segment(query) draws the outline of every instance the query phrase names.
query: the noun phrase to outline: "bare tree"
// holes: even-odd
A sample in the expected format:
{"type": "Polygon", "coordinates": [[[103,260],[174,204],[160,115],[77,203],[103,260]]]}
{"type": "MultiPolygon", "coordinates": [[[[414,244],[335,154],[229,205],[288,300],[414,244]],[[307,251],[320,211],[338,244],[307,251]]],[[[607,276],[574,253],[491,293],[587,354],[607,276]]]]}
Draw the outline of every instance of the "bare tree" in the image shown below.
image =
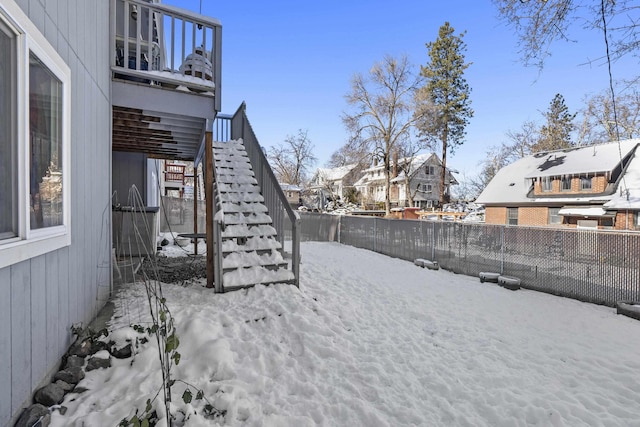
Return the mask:
{"type": "MultiPolygon", "coordinates": [[[[603,32],[604,28],[603,22],[607,22],[606,34],[610,44],[612,61],[628,54],[636,54],[640,45],[640,7],[635,0],[492,0],[498,9],[500,17],[515,29],[519,39],[520,53],[524,64],[542,69],[545,61],[550,56],[551,46],[556,41],[574,41],[571,36],[571,29],[582,28],[603,32]]],[[[596,57],[605,61],[604,34],[603,35],[603,47],[596,50],[603,53],[596,57]]]]}
{"type": "Polygon", "coordinates": [[[382,161],[384,166],[386,195],[385,196],[385,211],[390,214],[390,169],[391,155],[396,148],[409,137],[417,118],[413,113],[414,108],[413,101],[415,93],[421,82],[420,77],[413,74],[408,59],[404,56],[397,59],[390,56],[385,56],[382,61],[374,64],[367,76],[360,74],[354,75],[351,81],[351,91],[346,96],[347,103],[353,107],[353,111],[343,113],[343,121],[352,136],[352,141],[357,142],[362,152],[371,152],[373,157],[382,161]]]}
{"type": "Polygon", "coordinates": [[[272,166],[277,179],[280,183],[301,186],[306,182],[309,170],[315,163],[316,159],[313,153],[313,145],[311,141],[308,137],[308,131],[300,129],[297,135],[291,135],[287,136],[283,144],[271,147],[268,153],[268,157],[272,166]]]}
{"type": "Polygon", "coordinates": [[[585,100],[585,108],[581,111],[582,121],[579,129],[578,142],[582,145],[589,145],[614,141],[618,139],[630,139],[640,137],[640,92],[634,88],[630,92],[616,97],[616,113],[614,118],[612,99],[608,91],[597,94],[585,100]]]}

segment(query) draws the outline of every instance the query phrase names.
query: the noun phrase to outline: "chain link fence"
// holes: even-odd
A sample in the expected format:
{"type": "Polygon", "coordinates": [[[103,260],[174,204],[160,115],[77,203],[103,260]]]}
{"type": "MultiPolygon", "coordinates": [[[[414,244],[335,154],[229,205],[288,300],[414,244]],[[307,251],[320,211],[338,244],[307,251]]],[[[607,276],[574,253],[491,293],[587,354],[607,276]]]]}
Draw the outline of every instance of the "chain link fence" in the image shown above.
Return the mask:
{"type": "Polygon", "coordinates": [[[482,270],[520,278],[522,287],[589,302],[614,306],[617,301],[640,301],[640,233],[512,226],[435,221],[399,220],[370,217],[342,216],[313,213],[302,213],[302,241],[333,241],[410,261],[421,258],[437,261],[443,269],[476,277],[482,270]]]}

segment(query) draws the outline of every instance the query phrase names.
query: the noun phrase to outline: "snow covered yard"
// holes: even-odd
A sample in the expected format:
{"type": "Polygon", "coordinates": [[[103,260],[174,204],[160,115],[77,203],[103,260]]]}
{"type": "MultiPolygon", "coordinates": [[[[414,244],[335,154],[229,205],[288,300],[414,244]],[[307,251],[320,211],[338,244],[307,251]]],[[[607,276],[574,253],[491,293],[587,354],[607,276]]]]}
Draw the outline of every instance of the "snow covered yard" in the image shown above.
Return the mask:
{"type": "MultiPolygon", "coordinates": [[[[410,263],[367,251],[331,243],[302,243],[301,288],[281,285],[217,295],[197,284],[185,288],[167,284],[163,288],[177,325],[182,361],[173,369],[173,376],[197,385],[217,409],[226,411],[224,418],[205,419],[201,401],[184,404],[180,398],[185,386],[176,382],[172,412],[188,414],[185,426],[216,425],[247,426],[530,426],[640,426],[640,322],[614,314],[616,310],[525,290],[514,292],[469,277],[419,268],[410,263]]],[[[68,395],[63,405],[69,408],[65,416],[54,413],[52,426],[113,425],[145,406],[146,399],[153,396],[161,383],[157,353],[150,342],[138,350],[134,360],[115,360],[111,369],[91,371],[79,385],[89,389],[88,393],[68,395]]],[[[146,320],[146,296],[140,284],[123,290],[112,324],[112,338],[120,339],[137,335],[127,326],[146,320]]]]}

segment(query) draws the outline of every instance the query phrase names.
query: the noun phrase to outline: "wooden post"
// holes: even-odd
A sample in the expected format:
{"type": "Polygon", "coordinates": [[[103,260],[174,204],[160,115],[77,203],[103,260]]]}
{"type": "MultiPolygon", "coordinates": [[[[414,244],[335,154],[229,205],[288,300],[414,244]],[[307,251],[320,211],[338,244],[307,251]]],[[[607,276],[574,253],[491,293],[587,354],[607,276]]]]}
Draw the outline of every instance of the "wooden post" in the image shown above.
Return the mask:
{"type": "Polygon", "coordinates": [[[206,236],[207,280],[206,288],[214,288],[214,261],[213,222],[214,218],[213,209],[214,198],[213,189],[213,159],[212,136],[212,131],[208,130],[205,133],[205,196],[206,210],[206,236]]]}
{"type": "Polygon", "coordinates": [[[194,255],[198,255],[198,236],[197,238],[198,230],[198,190],[197,192],[198,186],[198,177],[197,168],[194,164],[194,182],[193,191],[194,203],[193,207],[194,211],[193,217],[194,225],[193,229],[194,237],[194,255]]]}

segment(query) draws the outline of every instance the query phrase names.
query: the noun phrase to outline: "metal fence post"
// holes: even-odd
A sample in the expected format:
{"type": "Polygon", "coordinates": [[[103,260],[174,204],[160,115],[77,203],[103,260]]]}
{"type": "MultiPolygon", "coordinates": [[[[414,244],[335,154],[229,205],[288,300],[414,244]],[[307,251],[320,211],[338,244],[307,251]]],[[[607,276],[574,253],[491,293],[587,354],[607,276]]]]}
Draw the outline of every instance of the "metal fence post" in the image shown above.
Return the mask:
{"type": "Polygon", "coordinates": [[[500,274],[504,274],[504,265],[505,245],[505,226],[501,226],[501,261],[500,274]]]}
{"type": "Polygon", "coordinates": [[[431,259],[432,261],[435,260],[435,222],[432,222],[432,238],[431,247],[432,251],[431,252],[431,259]]]}

